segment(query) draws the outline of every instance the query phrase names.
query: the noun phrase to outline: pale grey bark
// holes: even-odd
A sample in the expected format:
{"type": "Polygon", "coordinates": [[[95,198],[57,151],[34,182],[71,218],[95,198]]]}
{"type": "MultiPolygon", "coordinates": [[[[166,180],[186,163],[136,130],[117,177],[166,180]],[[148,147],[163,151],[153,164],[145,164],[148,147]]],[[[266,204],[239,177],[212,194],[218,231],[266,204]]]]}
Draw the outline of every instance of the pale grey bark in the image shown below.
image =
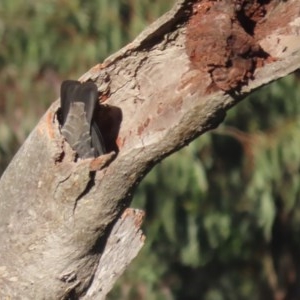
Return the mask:
{"type": "MultiPolygon", "coordinates": [[[[124,222],[119,217],[130,202],[135,188],[152,166],[205,132],[217,126],[225,118],[226,111],[253,90],[292,72],[300,67],[300,4],[298,0],[291,0],[283,2],[271,1],[270,10],[265,19],[261,20],[262,28],[258,35],[257,43],[273,58],[256,69],[252,79],[242,84],[239,93],[228,92],[218,89],[209,90],[214,78],[202,68],[193,67],[186,48],[188,24],[195,17],[191,5],[197,1],[177,1],[173,9],[144,31],[136,40],[83,75],[81,80],[95,80],[101,94],[105,95],[105,112],[110,117],[106,121],[106,140],[117,136],[118,151],[96,158],[74,162],[74,154],[60,134],[56,113],[59,105],[58,101],[51,106],[18,152],[1,178],[0,189],[0,299],[98,299],[102,299],[144,242],[144,238],[134,222],[124,225],[124,246],[120,249],[118,243],[105,242],[113,231],[112,239],[124,222]],[[109,260],[104,251],[111,255],[109,260]],[[108,269],[107,260],[111,264],[108,269]]],[[[128,216],[132,219],[139,218],[140,213],[128,216]]]]}

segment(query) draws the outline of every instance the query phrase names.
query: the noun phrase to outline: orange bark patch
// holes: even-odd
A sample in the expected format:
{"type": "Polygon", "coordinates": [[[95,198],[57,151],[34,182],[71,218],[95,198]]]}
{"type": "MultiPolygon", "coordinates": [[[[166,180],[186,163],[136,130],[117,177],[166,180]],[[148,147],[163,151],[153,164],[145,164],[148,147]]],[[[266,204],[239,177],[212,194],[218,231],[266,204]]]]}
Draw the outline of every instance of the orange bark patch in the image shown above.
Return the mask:
{"type": "Polygon", "coordinates": [[[53,113],[49,112],[46,117],[47,129],[48,134],[49,134],[50,139],[54,139],[53,121],[54,116],[53,113]]]}
{"type": "Polygon", "coordinates": [[[140,228],[144,219],[145,215],[145,213],[144,211],[130,208],[127,208],[123,213],[121,217],[123,219],[130,218],[134,220],[134,223],[137,228],[140,228]]]}
{"type": "Polygon", "coordinates": [[[142,134],[145,129],[149,124],[150,122],[150,118],[147,118],[140,126],[139,124],[137,131],[139,136],[142,134]]]}
{"type": "Polygon", "coordinates": [[[125,138],[121,139],[123,138],[117,137],[116,142],[116,143],[118,147],[118,149],[121,149],[123,146],[125,142],[125,138]]]}
{"type": "MultiPolygon", "coordinates": [[[[186,50],[193,67],[209,73],[211,77],[213,85],[227,92],[238,90],[252,78],[256,67],[262,65],[262,62],[268,58],[268,54],[264,52],[255,40],[254,31],[255,25],[266,13],[266,7],[257,0],[238,0],[229,2],[225,0],[204,0],[195,4],[193,8],[193,14],[187,26],[186,43],[186,50]]],[[[208,86],[208,90],[212,88],[208,86]]]]}

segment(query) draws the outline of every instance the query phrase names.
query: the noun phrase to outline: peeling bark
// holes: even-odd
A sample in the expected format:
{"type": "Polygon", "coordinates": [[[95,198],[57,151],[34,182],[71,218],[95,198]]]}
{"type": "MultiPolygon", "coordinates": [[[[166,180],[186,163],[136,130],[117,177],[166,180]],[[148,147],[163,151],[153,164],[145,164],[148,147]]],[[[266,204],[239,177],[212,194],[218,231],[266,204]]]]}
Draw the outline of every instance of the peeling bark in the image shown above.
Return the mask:
{"type": "MultiPolygon", "coordinates": [[[[120,249],[116,243],[110,243],[108,237],[112,237],[122,221],[119,217],[130,202],[135,188],[149,170],[166,156],[179,149],[203,133],[217,126],[224,118],[228,109],[236,104],[251,91],[292,72],[300,67],[300,2],[296,0],[281,1],[235,0],[207,0],[197,1],[179,0],[172,9],[144,31],[131,43],[82,76],[81,81],[93,80],[97,85],[99,93],[98,121],[109,153],[94,159],[76,159],[73,151],[62,137],[56,115],[59,107],[58,101],[51,106],[18,152],[1,178],[0,187],[0,299],[29,299],[102,299],[129,262],[137,253],[145,239],[137,229],[141,225],[131,222],[125,232],[138,232],[127,237],[124,241],[136,241],[133,252],[128,242],[120,249]],[[112,254],[110,268],[103,261],[107,262],[105,251],[112,254]],[[110,272],[100,276],[108,267],[110,272]]],[[[140,213],[131,215],[131,220],[140,219],[140,213]]]]}

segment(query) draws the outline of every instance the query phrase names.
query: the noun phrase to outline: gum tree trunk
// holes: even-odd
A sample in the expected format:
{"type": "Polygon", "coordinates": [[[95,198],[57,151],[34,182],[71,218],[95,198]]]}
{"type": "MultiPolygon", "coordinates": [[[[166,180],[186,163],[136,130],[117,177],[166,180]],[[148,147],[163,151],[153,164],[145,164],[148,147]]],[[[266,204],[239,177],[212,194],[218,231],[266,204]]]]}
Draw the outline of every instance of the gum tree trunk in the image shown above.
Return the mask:
{"type": "Polygon", "coordinates": [[[0,180],[0,299],[103,299],[118,278],[143,245],[144,237],[139,229],[143,216],[143,212],[127,208],[137,185],[151,168],[165,157],[184,146],[200,135],[217,126],[224,119],[227,110],[236,104],[253,90],[292,72],[300,67],[300,2],[296,0],[281,1],[219,0],[207,0],[197,1],[179,0],[172,9],[144,31],[131,43],[93,68],[80,78],[81,81],[93,80],[98,86],[100,105],[97,112],[97,118],[109,153],[94,159],[76,160],[73,152],[61,135],[57,117],[59,101],[53,103],[11,162],[0,180]]]}

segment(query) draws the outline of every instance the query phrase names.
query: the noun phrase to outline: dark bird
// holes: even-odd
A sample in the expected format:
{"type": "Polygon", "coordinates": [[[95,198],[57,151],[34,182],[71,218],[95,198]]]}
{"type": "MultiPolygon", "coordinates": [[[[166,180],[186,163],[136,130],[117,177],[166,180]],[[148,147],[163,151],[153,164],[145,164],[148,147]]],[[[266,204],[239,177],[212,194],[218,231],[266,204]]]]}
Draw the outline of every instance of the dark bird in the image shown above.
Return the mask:
{"type": "Polygon", "coordinates": [[[94,119],[94,113],[97,101],[98,101],[98,95],[97,86],[92,82],[88,82],[80,83],[79,81],[67,80],[61,84],[61,94],[60,98],[61,104],[61,111],[60,115],[61,131],[66,140],[79,157],[83,159],[87,158],[96,157],[106,153],[105,145],[99,128],[94,119]]]}

